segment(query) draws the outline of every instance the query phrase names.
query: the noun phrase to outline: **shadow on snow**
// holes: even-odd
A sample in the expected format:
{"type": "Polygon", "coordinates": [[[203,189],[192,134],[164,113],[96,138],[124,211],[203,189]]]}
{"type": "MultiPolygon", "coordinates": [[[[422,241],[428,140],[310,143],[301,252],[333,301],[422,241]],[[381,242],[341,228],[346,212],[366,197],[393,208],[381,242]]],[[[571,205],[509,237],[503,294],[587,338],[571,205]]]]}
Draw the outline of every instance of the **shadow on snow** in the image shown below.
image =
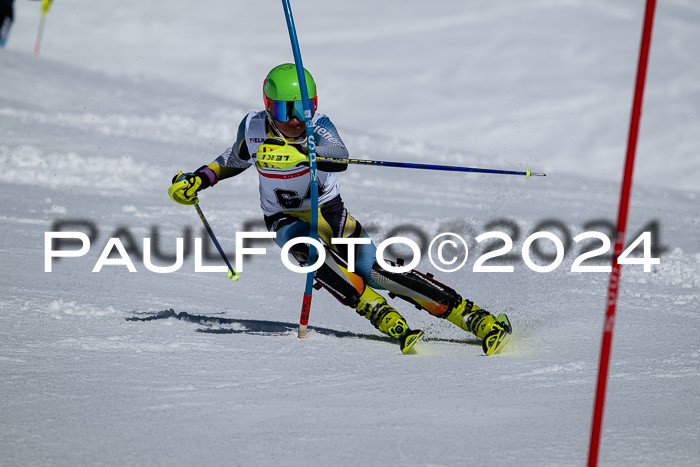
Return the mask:
{"type": "MultiPolygon", "coordinates": [[[[227,318],[192,314],[185,312],[176,312],[172,309],[155,312],[140,313],[136,316],[126,318],[127,321],[148,321],[168,319],[172,318],[206,327],[196,329],[197,332],[217,334],[235,334],[272,335],[284,335],[298,331],[298,324],[273,321],[227,318]]],[[[309,330],[320,334],[343,338],[358,338],[377,341],[393,342],[394,338],[369,334],[363,334],[314,326],[308,326],[309,330]]],[[[425,341],[443,342],[474,345],[480,345],[479,341],[424,337],[425,341]]]]}

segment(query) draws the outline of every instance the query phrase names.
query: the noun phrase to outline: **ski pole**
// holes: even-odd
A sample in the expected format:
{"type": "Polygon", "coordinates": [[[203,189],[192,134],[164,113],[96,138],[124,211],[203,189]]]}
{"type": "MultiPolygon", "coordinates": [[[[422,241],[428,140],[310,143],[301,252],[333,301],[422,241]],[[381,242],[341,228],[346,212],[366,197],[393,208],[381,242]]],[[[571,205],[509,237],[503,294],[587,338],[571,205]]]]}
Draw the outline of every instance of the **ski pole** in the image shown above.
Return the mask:
{"type": "MultiPolygon", "coordinates": [[[[299,45],[289,0],[282,0],[283,7],[288,28],[294,58],[304,111],[304,116],[307,139],[310,173],[310,197],[311,201],[310,222],[310,238],[318,241],[318,191],[317,170],[315,149],[314,128],[312,122],[311,105],[309,100],[305,74],[299,45]]],[[[306,336],[313,289],[314,271],[309,271],[307,275],[298,332],[298,338],[305,338],[306,336]]],[[[317,252],[313,244],[309,244],[309,264],[315,264],[317,252]]]]}
{"type": "Polygon", "coordinates": [[[226,255],[214,234],[201,209],[198,204],[193,204],[202,222],[212,241],[216,247],[219,253],[229,269],[228,276],[231,280],[238,280],[240,276],[234,269],[231,265],[226,255]]]}
{"type": "Polygon", "coordinates": [[[346,159],[317,156],[317,161],[345,164],[372,165],[391,167],[412,168],[416,169],[449,171],[470,172],[511,175],[524,175],[527,179],[531,176],[547,176],[543,173],[536,173],[532,172],[528,169],[525,171],[518,171],[489,169],[466,167],[441,165],[423,164],[375,160],[355,159],[346,159]]]}
{"type": "Polygon", "coordinates": [[[35,46],[34,54],[38,56],[40,49],[43,36],[43,33],[46,17],[51,4],[51,0],[42,0],[42,12],[36,41],[35,46]]]}
{"type": "MultiPolygon", "coordinates": [[[[455,166],[398,162],[378,160],[355,159],[351,158],[346,159],[322,156],[315,156],[318,161],[342,164],[375,165],[380,166],[435,170],[485,173],[513,175],[524,175],[527,179],[531,176],[547,176],[543,173],[536,173],[532,172],[528,169],[525,171],[519,171],[455,166]]],[[[298,164],[310,162],[310,158],[295,150],[291,150],[287,145],[276,149],[269,150],[263,157],[267,157],[270,160],[274,160],[277,166],[292,167],[298,164]]]]}

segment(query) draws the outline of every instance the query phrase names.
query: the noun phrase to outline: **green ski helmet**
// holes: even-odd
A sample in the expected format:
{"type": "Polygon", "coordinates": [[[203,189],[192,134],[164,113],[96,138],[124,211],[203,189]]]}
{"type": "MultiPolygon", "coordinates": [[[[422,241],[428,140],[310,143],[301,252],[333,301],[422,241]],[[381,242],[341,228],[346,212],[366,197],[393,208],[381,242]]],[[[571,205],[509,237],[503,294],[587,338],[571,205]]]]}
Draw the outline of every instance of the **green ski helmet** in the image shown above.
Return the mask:
{"type": "MultiPolygon", "coordinates": [[[[266,77],[263,84],[263,93],[265,108],[269,116],[275,120],[286,122],[295,117],[304,122],[303,106],[296,66],[290,63],[286,63],[273,68],[266,77]]],[[[305,78],[308,96],[310,101],[313,115],[317,107],[317,94],[315,81],[309,72],[305,69],[305,78]]]]}

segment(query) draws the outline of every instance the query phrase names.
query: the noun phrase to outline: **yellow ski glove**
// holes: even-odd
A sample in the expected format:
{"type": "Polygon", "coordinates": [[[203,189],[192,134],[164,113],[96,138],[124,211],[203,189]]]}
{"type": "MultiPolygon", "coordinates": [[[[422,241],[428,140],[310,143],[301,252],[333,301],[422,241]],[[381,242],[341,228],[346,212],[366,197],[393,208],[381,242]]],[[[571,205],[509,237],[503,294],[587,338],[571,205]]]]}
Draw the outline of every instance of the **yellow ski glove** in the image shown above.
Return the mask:
{"type": "Polygon", "coordinates": [[[264,167],[282,169],[289,169],[298,165],[309,162],[309,157],[301,152],[296,148],[283,139],[279,138],[267,138],[264,142],[258,149],[256,156],[256,165],[259,167],[264,167]]]}
{"type": "Polygon", "coordinates": [[[188,205],[193,205],[198,203],[197,191],[202,187],[202,180],[199,175],[192,173],[187,173],[179,172],[173,179],[172,186],[168,189],[168,193],[171,199],[179,204],[188,205]]]}

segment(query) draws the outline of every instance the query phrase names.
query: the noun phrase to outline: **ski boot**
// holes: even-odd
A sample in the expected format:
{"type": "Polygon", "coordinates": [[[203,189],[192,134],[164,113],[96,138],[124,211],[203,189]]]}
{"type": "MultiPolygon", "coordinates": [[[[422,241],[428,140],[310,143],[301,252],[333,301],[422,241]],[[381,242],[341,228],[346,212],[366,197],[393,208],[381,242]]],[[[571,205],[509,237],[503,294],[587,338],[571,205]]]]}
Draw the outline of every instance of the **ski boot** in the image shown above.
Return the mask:
{"type": "Polygon", "coordinates": [[[360,314],[365,317],[381,332],[398,340],[402,351],[404,354],[408,353],[415,343],[423,337],[423,331],[419,330],[411,330],[406,323],[403,317],[392,307],[388,304],[384,298],[369,287],[366,287],[355,310],[360,314]]]}
{"type": "Polygon", "coordinates": [[[489,356],[498,353],[508,340],[512,332],[510,322],[505,314],[500,314],[497,319],[487,311],[481,309],[468,300],[463,300],[460,304],[452,309],[446,317],[446,319],[464,330],[472,333],[482,340],[482,348],[485,354],[489,356]]]}

